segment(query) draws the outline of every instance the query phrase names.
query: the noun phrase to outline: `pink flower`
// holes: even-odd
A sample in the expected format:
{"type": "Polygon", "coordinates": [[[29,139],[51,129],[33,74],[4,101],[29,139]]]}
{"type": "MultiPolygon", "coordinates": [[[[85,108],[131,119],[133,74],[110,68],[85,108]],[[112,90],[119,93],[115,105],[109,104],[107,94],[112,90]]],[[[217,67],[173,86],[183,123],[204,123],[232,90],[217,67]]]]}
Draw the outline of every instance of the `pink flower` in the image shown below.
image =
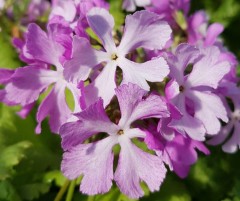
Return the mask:
{"type": "Polygon", "coordinates": [[[219,96],[214,93],[214,89],[217,89],[220,81],[230,70],[230,64],[226,61],[219,61],[220,52],[218,48],[213,46],[205,49],[200,53],[198,49],[186,44],[180,44],[176,50],[175,55],[169,56],[168,60],[170,68],[170,75],[172,79],[166,86],[166,93],[167,99],[179,109],[183,116],[180,120],[173,120],[169,125],[174,128],[183,135],[188,134],[192,139],[199,140],[204,140],[205,133],[212,135],[216,134],[220,131],[221,125],[219,119],[223,120],[224,122],[228,122],[227,112],[219,96]],[[193,64],[192,70],[190,73],[185,71],[188,65],[193,64]]]}
{"type": "Polygon", "coordinates": [[[85,91],[86,101],[88,105],[96,101],[99,97],[103,98],[105,106],[108,105],[114,94],[114,89],[116,88],[115,77],[117,66],[121,67],[123,74],[122,84],[130,82],[135,84],[148,91],[150,88],[147,81],[154,82],[161,82],[168,73],[169,69],[165,60],[161,57],[140,64],[131,61],[126,58],[127,54],[140,47],[151,49],[161,49],[170,38],[171,30],[167,23],[161,21],[157,15],[147,11],[143,11],[137,12],[132,15],[127,16],[125,24],[125,28],[123,36],[119,46],[117,48],[112,35],[114,23],[114,19],[105,9],[93,8],[87,15],[88,22],[93,31],[98,35],[102,42],[105,51],[93,49],[88,40],[75,36],[73,42],[73,58],[65,64],[65,71],[66,79],[76,82],[87,79],[93,67],[105,61],[105,66],[99,75],[91,84],[86,87],[85,91]]]}
{"type": "Polygon", "coordinates": [[[106,115],[103,105],[103,100],[101,99],[80,113],[75,114],[79,121],[64,124],[59,131],[62,138],[62,146],[65,151],[62,163],[61,168],[65,176],[70,179],[74,179],[83,174],[84,176],[81,182],[80,190],[84,193],[91,195],[108,192],[112,185],[113,178],[122,192],[132,198],[138,198],[144,195],[139,183],[140,179],[145,182],[151,191],[158,190],[166,174],[166,170],[160,157],[147,153],[138,148],[131,140],[133,138],[144,138],[146,134],[141,130],[137,128],[132,128],[131,125],[136,120],[154,117],[159,118],[169,116],[166,104],[159,95],[150,95],[144,98],[147,92],[136,85],[130,83],[127,85],[122,85],[116,89],[116,93],[119,103],[122,116],[118,124],[112,123],[106,115]],[[117,169],[113,174],[113,160],[114,156],[112,151],[113,145],[119,144],[121,147],[117,169]],[[106,133],[110,136],[93,143],[83,144],[84,141],[94,135],[98,136],[102,132],[106,133]]]}
{"type": "Polygon", "coordinates": [[[72,112],[66,103],[65,90],[68,89],[72,92],[76,107],[74,108],[75,112],[80,111],[78,104],[79,101],[80,91],[77,87],[77,83],[70,83],[64,79],[63,70],[63,64],[66,60],[69,53],[65,48],[69,39],[71,42],[71,29],[63,24],[59,24],[52,21],[48,26],[48,35],[36,24],[29,24],[26,36],[26,44],[22,44],[22,53],[26,59],[26,61],[30,62],[28,66],[16,69],[10,80],[6,85],[5,90],[5,99],[12,103],[21,105],[25,107],[21,114],[23,117],[30,110],[36,100],[39,98],[40,94],[47,90],[52,84],[53,86],[50,92],[40,105],[37,114],[37,119],[38,125],[36,129],[36,133],[41,133],[41,123],[48,115],[52,133],[58,133],[60,126],[68,120],[72,112]],[[57,70],[50,69],[48,65],[53,65],[57,70]]]}

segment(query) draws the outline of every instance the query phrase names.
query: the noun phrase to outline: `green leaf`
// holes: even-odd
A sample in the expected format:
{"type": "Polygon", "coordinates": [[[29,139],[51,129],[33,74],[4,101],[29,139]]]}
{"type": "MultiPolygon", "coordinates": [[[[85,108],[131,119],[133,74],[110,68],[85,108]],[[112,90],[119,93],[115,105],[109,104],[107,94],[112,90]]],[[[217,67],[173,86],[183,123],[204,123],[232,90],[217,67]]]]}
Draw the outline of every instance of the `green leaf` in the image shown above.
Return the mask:
{"type": "Polygon", "coordinates": [[[115,186],[113,186],[109,192],[105,194],[101,195],[91,196],[88,197],[87,201],[136,201],[133,199],[131,199],[125,195],[121,193],[119,189],[115,186]]]}
{"type": "Polygon", "coordinates": [[[50,187],[49,184],[41,183],[34,183],[30,184],[27,184],[23,185],[18,188],[19,195],[20,195],[22,199],[27,200],[32,200],[39,197],[40,195],[45,193],[48,192],[50,187]]]}
{"type": "Polygon", "coordinates": [[[0,180],[5,180],[5,179],[10,177],[14,172],[13,167],[20,163],[21,160],[26,157],[25,152],[25,150],[29,148],[31,145],[31,143],[27,141],[23,141],[7,147],[8,148],[3,149],[1,153],[0,154],[0,180]]]}
{"type": "Polygon", "coordinates": [[[160,191],[158,192],[153,193],[148,196],[141,198],[140,201],[160,201],[158,200],[165,201],[190,201],[191,199],[191,198],[187,189],[183,182],[176,177],[172,175],[167,175],[167,177],[163,183],[161,189],[160,187],[160,191]]]}
{"type": "Polygon", "coordinates": [[[14,188],[10,182],[6,181],[0,181],[0,201],[21,201],[21,199],[14,188]]]}
{"type": "Polygon", "coordinates": [[[22,64],[19,60],[18,55],[16,51],[12,45],[11,44],[11,39],[6,33],[2,32],[0,32],[0,68],[11,68],[13,69],[17,67],[22,66],[22,64]]]}
{"type": "Polygon", "coordinates": [[[62,173],[60,170],[52,170],[54,171],[47,172],[44,176],[44,182],[49,183],[55,182],[56,185],[60,187],[63,186],[67,179],[66,178],[62,173]]]}
{"type": "Polygon", "coordinates": [[[122,9],[122,0],[109,0],[110,6],[110,12],[113,16],[115,20],[115,29],[119,29],[121,25],[123,25],[125,19],[125,15],[122,9]]]}

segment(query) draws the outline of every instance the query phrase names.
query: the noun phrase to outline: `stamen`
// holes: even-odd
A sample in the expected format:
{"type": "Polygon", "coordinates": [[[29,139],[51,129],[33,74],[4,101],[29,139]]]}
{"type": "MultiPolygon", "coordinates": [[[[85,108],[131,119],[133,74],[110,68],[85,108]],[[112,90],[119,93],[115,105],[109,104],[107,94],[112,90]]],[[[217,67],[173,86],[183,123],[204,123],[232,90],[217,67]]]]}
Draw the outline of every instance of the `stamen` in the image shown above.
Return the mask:
{"type": "Polygon", "coordinates": [[[116,133],[119,135],[123,135],[124,133],[125,132],[121,129],[116,133]]]}
{"type": "Polygon", "coordinates": [[[115,53],[111,55],[111,59],[113,60],[117,60],[118,58],[117,54],[115,53]]]}

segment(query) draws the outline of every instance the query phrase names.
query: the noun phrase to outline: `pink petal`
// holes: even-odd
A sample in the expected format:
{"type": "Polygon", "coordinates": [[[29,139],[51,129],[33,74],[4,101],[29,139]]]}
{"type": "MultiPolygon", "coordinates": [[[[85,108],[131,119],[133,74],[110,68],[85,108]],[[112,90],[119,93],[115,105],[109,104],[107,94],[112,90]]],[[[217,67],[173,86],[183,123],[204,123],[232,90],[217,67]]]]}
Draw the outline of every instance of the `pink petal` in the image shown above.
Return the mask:
{"type": "Polygon", "coordinates": [[[35,66],[26,66],[28,67],[19,68],[17,69],[12,77],[11,82],[6,87],[7,96],[5,97],[11,101],[19,104],[26,105],[31,103],[38,99],[40,93],[44,90],[52,83],[56,82],[59,76],[57,72],[55,71],[49,70],[35,66]]]}
{"type": "Polygon", "coordinates": [[[15,70],[9,69],[5,69],[1,68],[0,71],[0,84],[5,84],[9,82],[12,75],[14,74],[15,70]]]}
{"type": "Polygon", "coordinates": [[[141,188],[139,182],[144,181],[148,186],[151,191],[159,191],[160,186],[164,179],[166,174],[166,169],[160,157],[155,156],[147,153],[143,151],[133,144],[131,142],[129,139],[125,138],[120,141],[121,150],[120,154],[117,168],[114,175],[114,179],[122,192],[127,195],[131,198],[135,198],[136,199],[144,195],[144,193],[141,188]]]}
{"type": "Polygon", "coordinates": [[[115,134],[119,130],[118,126],[112,123],[107,116],[103,107],[103,100],[99,99],[96,103],[92,105],[83,111],[75,115],[77,116],[79,120],[75,122],[70,122],[63,125],[60,130],[60,134],[62,138],[62,146],[64,150],[68,150],[72,147],[82,142],[93,135],[98,133],[101,132],[105,132],[111,134],[115,134]]]}
{"type": "Polygon", "coordinates": [[[74,83],[79,83],[82,79],[83,81],[87,79],[89,75],[92,68],[103,61],[104,61],[106,56],[104,52],[101,52],[93,49],[91,45],[87,39],[78,37],[79,36],[75,36],[73,39],[73,52],[72,59],[64,64],[64,77],[68,80],[74,83]]]}
{"type": "Polygon", "coordinates": [[[177,48],[175,52],[175,56],[171,56],[168,58],[168,62],[170,69],[170,74],[171,78],[175,79],[180,85],[184,82],[184,72],[188,65],[193,63],[198,59],[200,55],[200,51],[195,47],[188,44],[180,44],[177,48]]]}
{"type": "Polygon", "coordinates": [[[192,87],[203,86],[207,86],[215,88],[217,88],[219,83],[224,76],[230,71],[230,63],[226,61],[224,62],[218,62],[219,56],[220,56],[220,52],[218,48],[214,46],[210,47],[210,48],[206,49],[205,56],[198,62],[193,66],[193,69],[187,79],[187,84],[192,87]]]}
{"type": "Polygon", "coordinates": [[[230,122],[226,125],[227,126],[222,127],[218,134],[209,140],[208,139],[207,144],[212,145],[218,145],[224,142],[230,134],[232,129],[233,129],[234,126],[232,121],[230,122]]]}
{"type": "Polygon", "coordinates": [[[229,121],[228,120],[227,113],[225,108],[220,98],[216,95],[211,93],[205,92],[203,92],[193,91],[191,97],[195,104],[195,118],[199,119],[203,124],[208,134],[216,134],[220,131],[221,125],[219,119],[223,120],[225,122],[229,121]]]}
{"type": "Polygon", "coordinates": [[[146,90],[149,90],[150,88],[146,80],[150,82],[161,82],[167,76],[169,72],[169,68],[165,60],[165,59],[161,58],[154,59],[141,64],[133,62],[125,58],[119,58],[118,63],[121,68],[123,71],[123,82],[121,83],[126,83],[126,84],[130,82],[136,84],[142,88],[146,90]]]}
{"type": "Polygon", "coordinates": [[[130,83],[127,85],[123,85],[119,87],[116,89],[116,93],[119,103],[122,115],[119,123],[120,127],[129,127],[131,123],[138,119],[142,119],[154,117],[158,118],[170,116],[166,104],[159,95],[149,95],[149,96],[145,98],[144,96],[146,95],[146,91],[142,89],[136,85],[130,83]]]}
{"type": "Polygon", "coordinates": [[[166,22],[162,21],[158,15],[148,11],[144,10],[145,11],[140,11],[136,12],[132,15],[128,15],[127,18],[126,16],[124,33],[122,39],[122,40],[118,48],[122,55],[124,55],[140,47],[141,47],[152,50],[155,49],[161,49],[165,46],[166,42],[170,39],[172,31],[170,27],[166,22]]]}
{"type": "Polygon", "coordinates": [[[73,1],[59,0],[61,1],[57,1],[53,7],[50,15],[50,19],[57,15],[58,16],[62,16],[66,21],[71,22],[73,21],[77,13],[77,11],[73,1]]]}
{"type": "Polygon", "coordinates": [[[139,7],[143,7],[149,5],[151,2],[151,0],[135,0],[137,6],[139,7]]]}
{"type": "Polygon", "coordinates": [[[63,47],[55,42],[46,35],[46,34],[38,25],[34,24],[29,24],[28,29],[26,36],[26,42],[27,52],[32,55],[35,60],[41,61],[46,63],[55,65],[57,67],[61,67],[60,61],[60,57],[63,55],[64,51],[63,47]]]}
{"type": "Polygon", "coordinates": [[[235,123],[235,124],[233,133],[231,137],[222,147],[223,151],[227,152],[228,153],[235,153],[240,147],[240,123],[238,122],[235,123]]]}
{"type": "Polygon", "coordinates": [[[75,179],[79,177],[82,173],[84,176],[81,182],[80,191],[85,194],[92,195],[103,193],[105,193],[109,191],[112,185],[113,173],[113,158],[114,156],[112,152],[112,147],[117,143],[116,138],[112,137],[108,137],[98,142],[87,144],[81,144],[75,147],[72,147],[69,151],[64,153],[62,162],[61,167],[62,172],[67,178],[71,179],[75,179]]]}
{"type": "Polygon", "coordinates": [[[223,32],[224,28],[222,24],[216,23],[212,23],[214,24],[211,24],[208,28],[206,36],[206,39],[204,43],[205,48],[206,46],[210,46],[214,44],[216,41],[218,36],[223,32]]]}
{"type": "Polygon", "coordinates": [[[49,124],[52,132],[57,133],[59,133],[60,126],[64,124],[68,119],[70,117],[71,111],[68,106],[65,99],[65,87],[64,83],[59,82],[54,86],[50,93],[44,100],[41,104],[38,109],[37,116],[37,120],[38,124],[35,130],[36,133],[41,133],[41,123],[48,115],[49,117],[49,124]]]}
{"type": "Polygon", "coordinates": [[[114,21],[113,17],[106,9],[100,8],[95,7],[90,10],[87,15],[87,18],[89,25],[102,41],[104,47],[107,52],[109,52],[116,51],[116,47],[113,39],[112,32],[114,25],[114,21]]]}
{"type": "Polygon", "coordinates": [[[22,107],[22,109],[18,112],[16,113],[23,119],[25,119],[27,116],[31,111],[35,105],[35,102],[31,103],[22,107]]]}
{"type": "Polygon", "coordinates": [[[132,12],[136,10],[136,6],[134,2],[134,0],[124,0],[122,5],[122,9],[126,10],[127,11],[132,12]]]}
{"type": "Polygon", "coordinates": [[[174,104],[179,110],[182,114],[182,118],[177,120],[173,119],[169,125],[169,127],[171,127],[175,129],[180,133],[184,135],[187,134],[193,139],[196,140],[201,141],[205,140],[205,127],[204,129],[202,122],[188,114],[187,110],[186,112],[186,107],[185,96],[181,94],[173,101],[174,104]]]}

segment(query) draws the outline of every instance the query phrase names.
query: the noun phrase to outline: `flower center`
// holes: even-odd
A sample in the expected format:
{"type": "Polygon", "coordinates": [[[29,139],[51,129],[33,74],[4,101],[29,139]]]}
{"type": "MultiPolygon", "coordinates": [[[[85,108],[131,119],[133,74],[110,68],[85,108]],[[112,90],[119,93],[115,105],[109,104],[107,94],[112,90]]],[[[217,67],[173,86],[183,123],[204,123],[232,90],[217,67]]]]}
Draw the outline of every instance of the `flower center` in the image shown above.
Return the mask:
{"type": "Polygon", "coordinates": [[[124,133],[125,132],[121,129],[116,133],[119,135],[123,135],[124,133]]]}
{"type": "Polygon", "coordinates": [[[117,54],[115,53],[114,52],[111,56],[111,59],[116,61],[118,58],[117,54]]]}
{"type": "Polygon", "coordinates": [[[185,87],[181,85],[180,87],[179,85],[179,91],[182,92],[183,92],[185,88],[183,88],[185,87]]]}
{"type": "Polygon", "coordinates": [[[232,115],[232,118],[236,121],[240,121],[240,110],[236,110],[232,115]]]}

